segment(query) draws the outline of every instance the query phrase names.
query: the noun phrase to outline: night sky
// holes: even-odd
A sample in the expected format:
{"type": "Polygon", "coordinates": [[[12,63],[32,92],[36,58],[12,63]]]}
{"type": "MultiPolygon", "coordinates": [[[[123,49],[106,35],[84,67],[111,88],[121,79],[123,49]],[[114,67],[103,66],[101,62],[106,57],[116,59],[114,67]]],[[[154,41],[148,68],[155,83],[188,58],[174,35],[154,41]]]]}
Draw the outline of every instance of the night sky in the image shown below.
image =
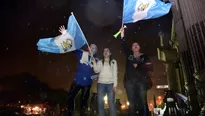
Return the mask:
{"type": "MultiPolygon", "coordinates": [[[[1,23],[2,33],[0,45],[0,77],[8,75],[19,74],[23,72],[29,72],[38,77],[42,81],[47,83],[51,88],[65,88],[67,91],[72,82],[76,70],[77,62],[76,58],[72,53],[60,54],[60,55],[44,53],[39,52],[36,45],[37,41],[41,38],[55,36],[59,35],[58,28],[62,25],[67,25],[68,18],[71,12],[73,12],[79,23],[89,43],[94,43],[98,45],[99,51],[98,56],[101,57],[103,47],[110,47],[114,58],[118,61],[119,67],[119,72],[120,88],[124,88],[122,84],[125,63],[119,39],[114,39],[113,36],[119,29],[121,27],[122,1],[116,0],[2,0],[1,3],[1,23]]],[[[128,24],[126,31],[126,38],[130,47],[132,42],[136,41],[140,43],[143,52],[149,55],[154,65],[154,71],[152,78],[155,84],[166,84],[166,78],[163,66],[157,59],[156,49],[159,45],[158,31],[163,31],[167,41],[170,37],[171,23],[171,12],[169,14],[158,19],[142,21],[134,24],[128,24]]]]}

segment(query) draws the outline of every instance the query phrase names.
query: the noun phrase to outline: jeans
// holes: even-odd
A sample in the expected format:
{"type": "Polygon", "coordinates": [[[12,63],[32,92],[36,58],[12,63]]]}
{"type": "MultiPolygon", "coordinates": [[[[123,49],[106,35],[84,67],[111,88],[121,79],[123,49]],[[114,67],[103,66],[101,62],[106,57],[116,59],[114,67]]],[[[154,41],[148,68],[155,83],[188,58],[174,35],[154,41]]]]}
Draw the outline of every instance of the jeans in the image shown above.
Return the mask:
{"type": "Polygon", "coordinates": [[[138,83],[139,84],[126,84],[125,89],[126,89],[127,95],[129,102],[130,106],[129,104],[129,116],[148,116],[149,114],[148,106],[147,101],[147,91],[146,89],[142,84],[138,83]],[[138,109],[138,115],[136,112],[138,109]]]}
{"type": "Polygon", "coordinates": [[[99,116],[105,116],[104,103],[104,98],[107,93],[108,98],[109,110],[110,116],[116,116],[116,112],[115,99],[115,94],[113,90],[113,84],[104,84],[98,83],[97,87],[98,101],[98,108],[99,116]]]}
{"type": "Polygon", "coordinates": [[[88,102],[87,104],[89,97],[91,85],[86,86],[82,86],[78,85],[75,83],[74,82],[71,86],[71,87],[68,93],[68,116],[74,116],[74,110],[75,98],[78,93],[80,90],[82,91],[81,96],[81,109],[80,114],[81,116],[85,116],[85,112],[88,106],[88,102]]]}

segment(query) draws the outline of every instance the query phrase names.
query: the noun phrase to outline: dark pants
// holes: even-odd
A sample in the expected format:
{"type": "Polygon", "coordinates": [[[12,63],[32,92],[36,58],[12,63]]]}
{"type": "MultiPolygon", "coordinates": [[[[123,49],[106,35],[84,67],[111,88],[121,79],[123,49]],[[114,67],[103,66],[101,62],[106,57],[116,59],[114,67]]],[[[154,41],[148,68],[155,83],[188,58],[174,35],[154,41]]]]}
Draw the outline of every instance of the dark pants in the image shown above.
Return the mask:
{"type": "Polygon", "coordinates": [[[75,98],[79,91],[81,90],[82,94],[81,95],[81,109],[80,114],[81,116],[85,116],[85,112],[87,108],[88,104],[88,102],[90,91],[91,85],[85,86],[81,86],[74,83],[71,85],[71,87],[68,94],[68,116],[74,116],[74,108],[75,98]]]}
{"type": "Polygon", "coordinates": [[[127,96],[129,101],[129,116],[147,116],[150,114],[148,114],[149,112],[147,102],[147,91],[143,85],[141,84],[131,84],[127,83],[125,86],[126,92],[127,92],[127,96]],[[139,111],[138,112],[138,113],[135,112],[139,111]]]}

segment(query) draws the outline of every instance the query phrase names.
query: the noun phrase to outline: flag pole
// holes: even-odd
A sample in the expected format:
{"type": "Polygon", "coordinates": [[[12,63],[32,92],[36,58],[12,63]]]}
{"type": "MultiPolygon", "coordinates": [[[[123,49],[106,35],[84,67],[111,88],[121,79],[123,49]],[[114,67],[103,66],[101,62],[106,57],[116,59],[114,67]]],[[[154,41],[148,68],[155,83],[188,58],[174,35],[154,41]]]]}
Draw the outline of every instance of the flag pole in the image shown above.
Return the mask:
{"type": "Polygon", "coordinates": [[[91,64],[93,56],[93,54],[87,40],[86,39],[84,34],[82,30],[75,17],[73,13],[74,12],[71,12],[71,16],[72,14],[74,18],[75,19],[78,26],[81,32],[82,32],[86,42],[89,52],[91,55],[91,57],[88,63],[91,64]]]}
{"type": "Polygon", "coordinates": [[[83,36],[85,39],[87,45],[90,53],[91,53],[91,50],[87,40],[86,39],[84,34],[79,24],[78,25],[78,21],[77,21],[73,12],[71,12],[71,16],[72,14],[74,18],[75,19],[78,26],[83,35],[83,36]]]}
{"type": "MultiPolygon", "coordinates": [[[[123,3],[122,12],[123,10],[122,15],[122,24],[121,28],[124,28],[123,20],[124,14],[124,0],[123,1],[123,3]]],[[[122,40],[122,37],[121,38],[122,40]]]]}
{"type": "MultiPolygon", "coordinates": [[[[124,27],[122,28],[126,28],[123,23],[123,19],[124,11],[124,0],[123,1],[122,14],[122,21],[121,28],[124,27]]],[[[117,33],[113,35],[116,39],[120,34],[120,31],[117,32],[117,33]]]]}
{"type": "Polygon", "coordinates": [[[124,10],[124,0],[123,1],[123,3],[122,12],[123,10],[122,15],[122,28],[123,26],[123,22],[124,10]]]}

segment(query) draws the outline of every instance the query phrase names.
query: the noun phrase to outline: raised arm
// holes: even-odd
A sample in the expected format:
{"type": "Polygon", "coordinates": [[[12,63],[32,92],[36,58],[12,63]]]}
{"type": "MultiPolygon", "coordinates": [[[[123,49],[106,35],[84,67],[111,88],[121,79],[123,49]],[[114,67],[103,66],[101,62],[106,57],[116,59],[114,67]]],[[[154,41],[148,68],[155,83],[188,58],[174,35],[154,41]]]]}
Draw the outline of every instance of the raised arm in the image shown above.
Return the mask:
{"type": "Polygon", "coordinates": [[[124,36],[124,28],[122,28],[120,29],[121,35],[121,44],[124,52],[126,56],[129,56],[132,52],[126,43],[124,36]]]}

